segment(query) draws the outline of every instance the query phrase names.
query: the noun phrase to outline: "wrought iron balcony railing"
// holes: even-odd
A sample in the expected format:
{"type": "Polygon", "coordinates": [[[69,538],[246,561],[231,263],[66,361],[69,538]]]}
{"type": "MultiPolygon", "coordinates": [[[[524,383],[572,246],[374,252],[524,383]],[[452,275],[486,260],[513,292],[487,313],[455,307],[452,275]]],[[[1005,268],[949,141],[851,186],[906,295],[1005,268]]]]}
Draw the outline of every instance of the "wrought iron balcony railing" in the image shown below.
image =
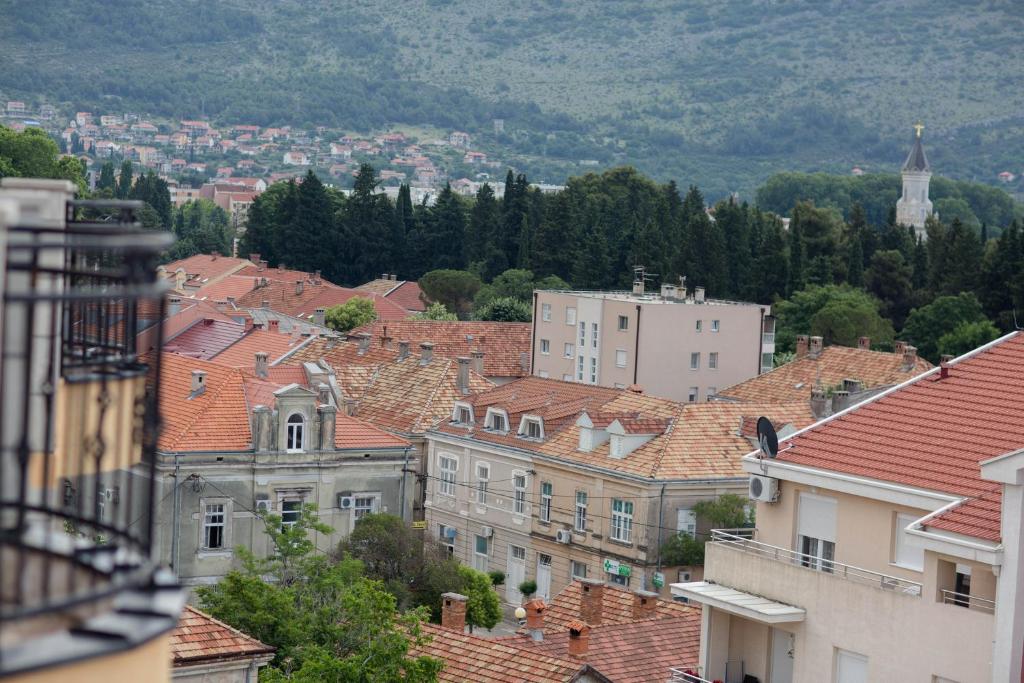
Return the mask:
{"type": "Polygon", "coordinates": [[[154,274],[159,256],[172,242],[169,234],[142,230],[134,217],[142,202],[97,202],[69,200],[64,221],[28,221],[8,227],[0,237],[2,308],[0,312],[0,573],[0,625],[8,645],[32,618],[71,611],[69,622],[96,613],[120,591],[145,585],[151,578],[155,504],[155,461],[159,353],[144,359],[134,341],[142,328],[157,324],[156,340],[158,349],[165,298],[154,274]]]}

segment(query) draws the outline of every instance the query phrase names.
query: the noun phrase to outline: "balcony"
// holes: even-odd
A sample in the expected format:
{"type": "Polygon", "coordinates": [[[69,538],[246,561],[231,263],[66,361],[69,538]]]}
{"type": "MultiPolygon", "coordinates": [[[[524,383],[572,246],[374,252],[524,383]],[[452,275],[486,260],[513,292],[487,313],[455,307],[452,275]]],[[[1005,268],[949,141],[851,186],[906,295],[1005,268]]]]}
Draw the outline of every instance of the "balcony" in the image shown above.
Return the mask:
{"type": "Polygon", "coordinates": [[[155,451],[157,431],[158,353],[148,362],[134,345],[139,329],[163,317],[162,283],[154,281],[157,258],[170,244],[170,235],[142,230],[134,218],[142,202],[92,202],[72,200],[66,182],[3,180],[0,201],[16,207],[10,214],[24,216],[1,231],[0,324],[3,352],[0,362],[0,644],[0,676],[134,647],[175,625],[180,596],[173,581],[159,572],[153,560],[155,517],[155,451]]]}
{"type": "Polygon", "coordinates": [[[974,596],[945,589],[941,589],[942,603],[948,605],[953,605],[990,614],[994,614],[995,608],[995,601],[990,599],[974,596]]]}
{"type": "Polygon", "coordinates": [[[713,683],[701,675],[701,668],[697,665],[688,665],[680,667],[673,667],[669,669],[670,677],[667,683],[713,683]]]}

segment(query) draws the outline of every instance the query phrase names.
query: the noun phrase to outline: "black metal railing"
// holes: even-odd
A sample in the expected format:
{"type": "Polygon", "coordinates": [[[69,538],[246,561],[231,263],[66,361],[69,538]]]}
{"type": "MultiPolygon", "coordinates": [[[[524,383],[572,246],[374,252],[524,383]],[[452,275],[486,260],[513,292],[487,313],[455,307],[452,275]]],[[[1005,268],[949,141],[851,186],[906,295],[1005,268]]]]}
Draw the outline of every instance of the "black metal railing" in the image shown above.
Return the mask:
{"type": "Polygon", "coordinates": [[[64,224],[15,225],[5,230],[0,328],[0,625],[58,610],[79,609],[150,580],[155,518],[155,463],[159,354],[141,358],[135,341],[141,329],[154,326],[154,347],[160,348],[164,298],[155,274],[158,258],[172,240],[167,233],[142,230],[135,218],[142,202],[68,201],[64,224]]]}

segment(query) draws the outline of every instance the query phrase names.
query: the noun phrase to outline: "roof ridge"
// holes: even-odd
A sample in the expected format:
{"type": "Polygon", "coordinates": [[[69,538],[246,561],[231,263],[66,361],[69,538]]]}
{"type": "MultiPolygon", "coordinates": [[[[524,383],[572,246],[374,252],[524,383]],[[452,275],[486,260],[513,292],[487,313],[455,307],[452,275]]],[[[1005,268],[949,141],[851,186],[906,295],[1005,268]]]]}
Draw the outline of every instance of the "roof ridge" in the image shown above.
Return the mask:
{"type": "Polygon", "coordinates": [[[213,622],[225,628],[245,640],[262,647],[267,651],[276,651],[275,647],[266,644],[254,637],[220,620],[208,613],[198,609],[192,605],[186,604],[185,609],[213,622]]]}
{"type": "MultiPolygon", "coordinates": [[[[240,368],[230,368],[206,361],[200,361],[228,371],[224,382],[219,383],[209,395],[205,404],[207,408],[213,404],[223,391],[233,375],[237,378],[241,385],[243,397],[246,401],[246,409],[248,413],[248,399],[245,389],[245,384],[240,368]]],[[[204,410],[198,410],[171,441],[172,450],[177,450],[178,444],[200,419],[206,417],[204,410]]],[[[249,433],[250,443],[252,438],[251,427],[247,420],[246,428],[249,433]]],[[[205,390],[200,396],[207,395],[205,390]]],[[[200,359],[187,359],[191,361],[200,359]]]]}
{"type": "MultiPolygon", "coordinates": [[[[445,360],[445,366],[438,380],[435,384],[428,399],[424,404],[424,406],[417,419],[416,425],[422,428],[422,421],[426,413],[432,413],[433,404],[441,385],[446,379],[453,360],[447,357],[445,360]]],[[[432,423],[428,428],[433,427],[432,423]]]]}

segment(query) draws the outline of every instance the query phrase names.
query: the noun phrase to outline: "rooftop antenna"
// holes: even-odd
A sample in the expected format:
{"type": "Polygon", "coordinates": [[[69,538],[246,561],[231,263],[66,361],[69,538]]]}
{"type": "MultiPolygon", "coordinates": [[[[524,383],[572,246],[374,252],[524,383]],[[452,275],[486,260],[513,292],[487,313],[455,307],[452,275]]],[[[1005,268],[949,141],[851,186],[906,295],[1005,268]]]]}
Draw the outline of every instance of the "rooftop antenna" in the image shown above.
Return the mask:
{"type": "Polygon", "coordinates": [[[633,268],[633,293],[639,295],[644,294],[646,282],[654,279],[658,275],[655,273],[648,273],[644,265],[635,265],[633,268]]]}
{"type": "Polygon", "coordinates": [[[776,431],[772,423],[767,417],[762,416],[758,418],[756,429],[759,446],[759,453],[758,457],[764,474],[767,474],[767,465],[764,459],[773,459],[777,457],[778,451],[778,439],[776,431]]]}

